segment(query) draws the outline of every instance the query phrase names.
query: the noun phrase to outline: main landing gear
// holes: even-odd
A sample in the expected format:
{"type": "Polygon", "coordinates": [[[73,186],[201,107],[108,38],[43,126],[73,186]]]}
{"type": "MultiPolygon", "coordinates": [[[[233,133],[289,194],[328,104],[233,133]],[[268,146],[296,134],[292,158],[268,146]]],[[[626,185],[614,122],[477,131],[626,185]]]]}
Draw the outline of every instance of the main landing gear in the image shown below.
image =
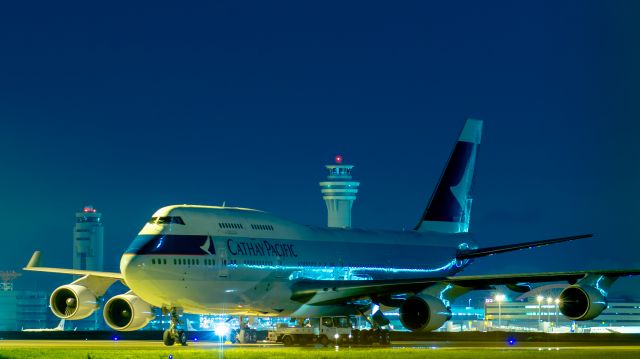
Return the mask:
{"type": "Polygon", "coordinates": [[[388,329],[383,329],[384,327],[389,328],[390,321],[385,317],[381,310],[379,310],[379,304],[375,303],[372,303],[372,313],[370,319],[362,310],[360,313],[363,319],[364,319],[371,325],[371,329],[367,330],[362,330],[356,329],[352,331],[352,343],[357,344],[369,345],[378,344],[382,346],[386,346],[390,345],[390,333],[388,329]],[[373,307],[378,307],[377,310],[373,307]]]}
{"type": "Polygon", "coordinates": [[[187,346],[187,332],[181,328],[181,322],[176,308],[172,308],[169,310],[170,320],[170,325],[168,329],[164,331],[163,336],[163,343],[167,346],[171,346],[178,342],[183,346],[187,346]]]}

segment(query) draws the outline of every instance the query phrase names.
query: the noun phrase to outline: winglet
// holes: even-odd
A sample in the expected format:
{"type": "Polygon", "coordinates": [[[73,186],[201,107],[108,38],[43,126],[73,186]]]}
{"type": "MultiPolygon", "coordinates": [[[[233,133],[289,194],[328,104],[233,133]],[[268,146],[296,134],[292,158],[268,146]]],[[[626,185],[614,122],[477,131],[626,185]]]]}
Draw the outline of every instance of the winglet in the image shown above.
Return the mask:
{"type": "Polygon", "coordinates": [[[26,267],[24,269],[36,267],[40,267],[41,265],[41,252],[39,251],[35,251],[32,256],[26,267]]]}

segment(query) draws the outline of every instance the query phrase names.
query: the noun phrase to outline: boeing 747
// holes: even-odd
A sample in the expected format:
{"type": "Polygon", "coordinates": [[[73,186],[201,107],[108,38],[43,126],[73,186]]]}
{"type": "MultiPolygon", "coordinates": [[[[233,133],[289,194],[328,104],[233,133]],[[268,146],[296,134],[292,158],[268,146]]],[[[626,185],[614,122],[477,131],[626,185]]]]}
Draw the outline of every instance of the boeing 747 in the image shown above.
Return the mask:
{"type": "Polygon", "coordinates": [[[340,315],[361,315],[375,306],[399,309],[399,317],[405,328],[414,331],[430,331],[440,327],[451,318],[450,303],[468,291],[492,289],[495,285],[505,285],[516,291],[526,291],[531,283],[564,281],[569,285],[561,292],[559,307],[561,313],[573,320],[588,320],[597,317],[607,306],[607,290],[619,277],[640,274],[640,270],[605,270],[457,276],[460,272],[478,258],[506,252],[570,241],[591,236],[587,234],[493,247],[479,247],[469,231],[472,199],[471,192],[483,121],[471,119],[466,121],[430,201],[413,230],[403,231],[328,228],[299,224],[266,212],[250,209],[195,205],[174,205],[161,208],[154,213],[121,257],[118,273],[42,267],[40,263],[40,253],[36,251],[24,270],[81,275],[79,279],[55,289],[50,298],[50,307],[58,318],[73,320],[86,318],[99,308],[100,299],[115,281],[122,281],[131,291],[109,298],[104,307],[104,319],[111,328],[121,331],[133,331],[143,327],[154,318],[153,308],[160,308],[172,318],[169,327],[164,333],[164,344],[186,343],[186,334],[179,325],[181,313],[265,316],[306,317],[340,315]]]}

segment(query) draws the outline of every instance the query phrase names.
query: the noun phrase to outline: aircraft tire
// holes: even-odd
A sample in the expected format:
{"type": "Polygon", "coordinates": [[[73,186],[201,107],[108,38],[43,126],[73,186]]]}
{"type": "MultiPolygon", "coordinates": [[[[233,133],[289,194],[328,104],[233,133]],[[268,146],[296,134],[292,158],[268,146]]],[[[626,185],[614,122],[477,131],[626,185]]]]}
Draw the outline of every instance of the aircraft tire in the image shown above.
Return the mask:
{"type": "Polygon", "coordinates": [[[163,333],[163,342],[165,346],[173,346],[175,342],[175,340],[172,335],[170,330],[165,330],[163,333]]]}
{"type": "Polygon", "coordinates": [[[184,331],[180,330],[179,332],[178,330],[178,339],[180,343],[182,346],[186,346],[187,344],[187,333],[184,331]]]}
{"type": "Polygon", "coordinates": [[[257,343],[257,331],[254,329],[250,329],[249,332],[249,339],[248,343],[252,343],[253,344],[257,343]]]}
{"type": "Polygon", "coordinates": [[[358,340],[359,344],[366,345],[370,345],[371,343],[370,338],[371,340],[369,330],[365,330],[367,329],[360,331],[358,340]]]}
{"type": "Polygon", "coordinates": [[[390,344],[390,335],[388,330],[383,330],[380,332],[379,341],[380,345],[385,346],[391,345],[390,344]]]}
{"type": "Polygon", "coordinates": [[[360,330],[356,329],[355,329],[353,330],[352,331],[352,336],[351,343],[354,344],[359,344],[360,340],[360,330]]]}

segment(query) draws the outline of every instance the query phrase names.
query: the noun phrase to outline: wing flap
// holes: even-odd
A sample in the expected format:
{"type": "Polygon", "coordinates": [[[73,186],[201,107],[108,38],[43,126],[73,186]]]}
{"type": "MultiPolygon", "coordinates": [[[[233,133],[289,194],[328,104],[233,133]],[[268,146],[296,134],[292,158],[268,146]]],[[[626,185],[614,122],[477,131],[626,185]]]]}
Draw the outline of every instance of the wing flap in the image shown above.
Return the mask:
{"type": "Polygon", "coordinates": [[[551,272],[516,274],[508,274],[486,275],[400,280],[350,280],[346,281],[316,280],[301,280],[294,283],[291,288],[292,292],[291,299],[303,303],[314,305],[323,305],[345,303],[366,297],[374,297],[401,294],[415,294],[435,285],[444,283],[465,287],[471,290],[484,290],[494,285],[517,285],[524,282],[528,283],[555,282],[565,281],[570,283],[574,283],[589,275],[598,275],[616,278],[625,276],[640,275],[640,269],[627,270],[576,271],[562,272],[551,272]]]}
{"type": "Polygon", "coordinates": [[[551,282],[566,281],[572,283],[588,275],[598,275],[612,277],[618,277],[640,275],[640,269],[632,269],[630,270],[601,270],[579,271],[557,272],[528,273],[522,274],[509,274],[487,275],[469,276],[447,277],[446,281],[453,284],[472,287],[491,285],[501,285],[516,284],[526,282],[530,283],[551,282]]]}

